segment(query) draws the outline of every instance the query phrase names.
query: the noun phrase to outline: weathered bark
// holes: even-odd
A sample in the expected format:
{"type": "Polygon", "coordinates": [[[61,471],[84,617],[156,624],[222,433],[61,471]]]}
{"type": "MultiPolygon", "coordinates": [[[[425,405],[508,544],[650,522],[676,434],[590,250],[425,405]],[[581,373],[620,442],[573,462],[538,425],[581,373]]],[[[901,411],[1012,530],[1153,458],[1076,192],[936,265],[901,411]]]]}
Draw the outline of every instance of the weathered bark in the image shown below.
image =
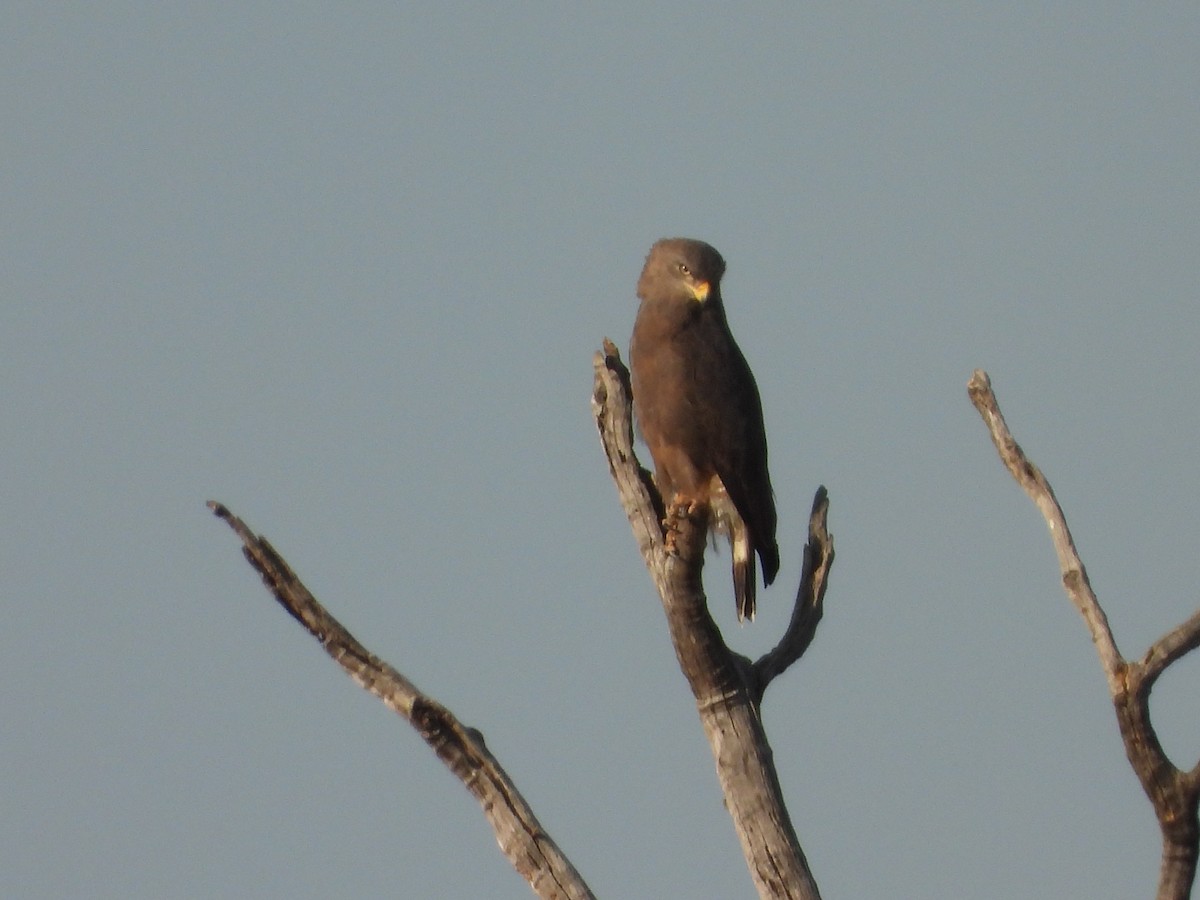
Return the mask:
{"type": "Polygon", "coordinates": [[[316,600],[273,547],[217,502],[209,502],[210,509],[229,524],[243,542],[243,552],[279,603],[320,642],[326,651],[354,681],[408,721],[479,802],[495,834],[501,849],[538,897],[550,900],[593,900],[593,894],[567,858],[541,826],[533,812],[495,757],[488,751],[481,732],[463,725],[450,711],[423,692],[391,666],[369,652],[316,600]]]}
{"type": "Polygon", "coordinates": [[[824,488],[818,490],[814,505],[804,569],[792,621],[779,645],[755,663],[729,649],[708,610],[701,577],[708,526],[703,513],[692,515],[681,509],[666,510],[649,474],[634,454],[629,376],[614,345],[606,339],[603,353],[596,354],[593,410],[610,469],[640,549],[662,601],[677,658],[695,698],[701,721],[715,758],[718,778],[760,898],[816,898],[820,897],[784,802],[769,743],[760,717],[759,705],[767,684],[799,658],[810,643],[821,615],[826,582],[833,555],[832,540],[824,527],[828,504],[824,488]]]}
{"type": "Polygon", "coordinates": [[[1127,756],[1153,807],[1159,822],[1163,844],[1157,900],[1187,900],[1196,874],[1200,832],[1197,809],[1200,802],[1200,763],[1185,773],[1174,766],[1167,757],[1150,722],[1149,698],[1154,682],[1169,665],[1200,645],[1200,612],[1155,642],[1140,661],[1126,661],[1119,652],[1105,616],[1092,588],[1061,509],[1047,480],[1014,440],[1000,411],[987,374],[977,369],[968,383],[968,394],[987,426],[1003,463],[1044,515],[1058,556],[1064,589],[1088,626],[1105,674],[1127,756]]]}

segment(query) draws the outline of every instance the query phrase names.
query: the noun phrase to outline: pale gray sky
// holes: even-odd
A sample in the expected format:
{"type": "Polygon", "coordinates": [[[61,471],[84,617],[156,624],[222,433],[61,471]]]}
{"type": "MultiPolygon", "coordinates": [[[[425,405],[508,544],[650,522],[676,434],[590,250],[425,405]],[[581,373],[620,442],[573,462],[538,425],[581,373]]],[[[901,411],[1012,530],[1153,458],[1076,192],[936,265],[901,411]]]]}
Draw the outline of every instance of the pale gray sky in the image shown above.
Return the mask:
{"type": "MultiPolygon", "coordinates": [[[[527,897],[471,799],[410,730],[354,686],[272,602],[204,501],[218,498],[271,539],[336,615],[377,652],[479,729],[601,897],[753,897],[694,711],[590,423],[591,355],[605,335],[627,345],[641,260],[654,238],[679,234],[710,240],[727,257],[726,307],[764,395],[784,567],[752,627],[735,628],[724,562],[710,566],[709,588],[720,623],[747,654],[772,646],[787,620],[809,501],[819,482],[829,486],[838,552],[823,625],[809,656],[770,689],[764,713],[793,817],[825,897],[1147,897],[1158,869],[1158,829],[1125,758],[1089,637],[1064,597],[1042,520],[1004,472],[964,391],[972,368],[987,367],[1016,436],[1053,481],[1123,651],[1132,656],[1196,609],[1200,343],[1200,5],[1176,4],[612,4],[209,4],[203,5],[8,3],[0,14],[0,202],[1,570],[7,623],[0,638],[0,895],[15,897],[527,897]]],[[[1153,706],[1162,740],[1184,766],[1200,754],[1199,660],[1163,680],[1153,706]]]]}

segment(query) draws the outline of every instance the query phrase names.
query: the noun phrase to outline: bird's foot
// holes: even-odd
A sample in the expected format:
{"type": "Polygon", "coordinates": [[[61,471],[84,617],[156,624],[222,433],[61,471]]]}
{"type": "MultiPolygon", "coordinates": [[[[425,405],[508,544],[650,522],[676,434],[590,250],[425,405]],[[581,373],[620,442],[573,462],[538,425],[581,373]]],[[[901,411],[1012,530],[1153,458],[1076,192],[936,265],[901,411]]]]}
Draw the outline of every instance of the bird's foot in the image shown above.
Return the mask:
{"type": "Polygon", "coordinates": [[[680,533],[679,524],[694,517],[699,512],[700,504],[696,499],[682,497],[677,494],[668,506],[663,524],[665,533],[664,542],[666,551],[672,555],[678,555],[677,542],[680,533]]]}

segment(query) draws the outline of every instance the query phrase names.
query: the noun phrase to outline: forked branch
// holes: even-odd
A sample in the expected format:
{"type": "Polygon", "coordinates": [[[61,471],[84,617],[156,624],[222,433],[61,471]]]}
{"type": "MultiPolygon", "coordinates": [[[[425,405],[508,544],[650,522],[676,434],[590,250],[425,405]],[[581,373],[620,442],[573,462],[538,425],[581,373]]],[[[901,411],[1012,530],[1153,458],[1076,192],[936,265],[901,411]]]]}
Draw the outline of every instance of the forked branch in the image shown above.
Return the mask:
{"type": "Polygon", "coordinates": [[[772,680],[801,658],[815,636],[816,629],[823,615],[823,602],[829,573],[834,557],[833,540],[827,529],[827,519],[829,500],[825,486],[820,486],[815,494],[809,522],[809,538],[804,550],[801,578],[790,623],[779,644],[754,664],[758,702],[772,680]]]}
{"type": "Polygon", "coordinates": [[[1195,877],[1200,839],[1200,823],[1197,818],[1200,795],[1200,764],[1185,773],[1170,763],[1150,722],[1149,698],[1154,682],[1169,665],[1200,645],[1200,612],[1153,644],[1140,662],[1129,662],[1120,655],[1106,617],[1094,593],[1060,507],[1046,478],[1016,443],[1000,411],[987,374],[977,369],[968,383],[968,395],[982,417],[1005,466],[1042,512],[1050,531],[1060,565],[1064,590],[1084,619],[1094,641],[1106,677],[1128,759],[1153,805],[1163,835],[1158,900],[1187,900],[1195,877]]]}
{"type": "Polygon", "coordinates": [[[820,897],[784,803],[768,740],[758,711],[765,685],[799,658],[811,641],[820,617],[826,582],[833,555],[832,540],[825,528],[828,501],[823,487],[816,494],[802,582],[791,624],[779,646],[756,663],[730,650],[709,612],[701,577],[708,526],[703,513],[691,517],[671,509],[664,527],[664,505],[647,470],[640,465],[633,448],[632,409],[629,376],[615,346],[606,339],[603,352],[596,353],[593,410],[612,476],[645,562],[661,598],[678,661],[692,691],[715,759],[718,778],[756,888],[762,898],[816,898],[820,897]],[[668,547],[667,532],[674,538],[668,547]]]}

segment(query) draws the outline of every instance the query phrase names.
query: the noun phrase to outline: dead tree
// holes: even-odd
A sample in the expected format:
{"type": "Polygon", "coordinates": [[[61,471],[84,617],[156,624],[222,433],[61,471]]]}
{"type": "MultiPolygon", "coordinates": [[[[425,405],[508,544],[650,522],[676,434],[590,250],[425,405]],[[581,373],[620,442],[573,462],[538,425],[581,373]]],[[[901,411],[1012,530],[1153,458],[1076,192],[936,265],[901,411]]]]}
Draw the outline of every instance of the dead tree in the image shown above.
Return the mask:
{"type": "Polygon", "coordinates": [[[1189,771],[1181,771],[1167,758],[1150,721],[1149,696],[1156,681],[1170,665],[1200,645],[1200,611],[1153,643],[1140,660],[1126,660],[1119,652],[1105,614],[1096,597],[1075,546],[1063,512],[1046,478],[1025,454],[1010,433],[985,372],[976,369],[968,384],[968,394],[987,427],[1003,464],[1038,507],[1047,524],[1059,561],[1064,589],[1088,627],[1104,672],[1128,759],[1154,809],[1163,839],[1157,900],[1187,900],[1195,877],[1200,839],[1198,808],[1200,801],[1200,762],[1189,771]]]}
{"type": "MultiPolygon", "coordinates": [[[[663,501],[634,453],[629,376],[614,346],[608,341],[594,360],[593,414],[610,469],[639,547],[660,596],[677,658],[691,689],[715,759],[718,778],[760,897],[818,899],[819,892],[806,862],[784,801],[759,711],[767,685],[806,652],[821,618],[834,546],[825,526],[829,500],[823,487],[814,496],[802,574],[791,621],[778,645],[755,662],[730,650],[709,613],[701,579],[708,524],[702,512],[691,515],[673,509],[665,523],[663,501]]],[[[1200,844],[1200,764],[1183,772],[1167,759],[1149,719],[1149,694],[1167,667],[1200,645],[1200,612],[1158,640],[1135,662],[1121,656],[1049,483],[1012,438],[985,373],[977,370],[968,385],[969,396],[985,422],[1005,466],[1043,512],[1059,559],[1064,589],[1088,626],[1105,674],[1127,756],[1155,810],[1163,837],[1158,900],[1185,900],[1191,895],[1200,844]]],[[[219,503],[209,505],[241,537],[244,553],[281,605],[303,625],[356,682],[406,719],[479,801],[506,856],[541,898],[592,898],[591,890],[540,824],[477,730],[470,728],[357,641],[317,601],[272,547],[219,503]]]]}
{"type": "MultiPolygon", "coordinates": [[[[691,688],[715,758],[718,778],[760,897],[814,900],[820,897],[785,806],[759,710],[766,686],[806,652],[821,618],[826,584],[833,557],[832,539],[826,529],[828,501],[824,487],[818,489],[813,503],[801,580],[791,621],[778,645],[755,662],[729,650],[709,613],[700,578],[708,526],[702,514],[663,521],[663,504],[651,478],[634,455],[629,375],[612,343],[605,340],[605,350],[594,359],[593,413],[614,481],[646,563],[662,600],[677,658],[691,688]],[[673,545],[668,551],[667,530],[673,532],[673,545]]],[[[467,726],[392,667],[368,651],[317,601],[273,547],[218,502],[208,505],[242,539],[244,554],[278,602],[319,641],[329,655],[360,685],[409,722],[480,803],[506,856],[539,897],[549,900],[583,900],[594,897],[582,877],[542,827],[517,788],[487,748],[480,732],[467,726]]]]}

